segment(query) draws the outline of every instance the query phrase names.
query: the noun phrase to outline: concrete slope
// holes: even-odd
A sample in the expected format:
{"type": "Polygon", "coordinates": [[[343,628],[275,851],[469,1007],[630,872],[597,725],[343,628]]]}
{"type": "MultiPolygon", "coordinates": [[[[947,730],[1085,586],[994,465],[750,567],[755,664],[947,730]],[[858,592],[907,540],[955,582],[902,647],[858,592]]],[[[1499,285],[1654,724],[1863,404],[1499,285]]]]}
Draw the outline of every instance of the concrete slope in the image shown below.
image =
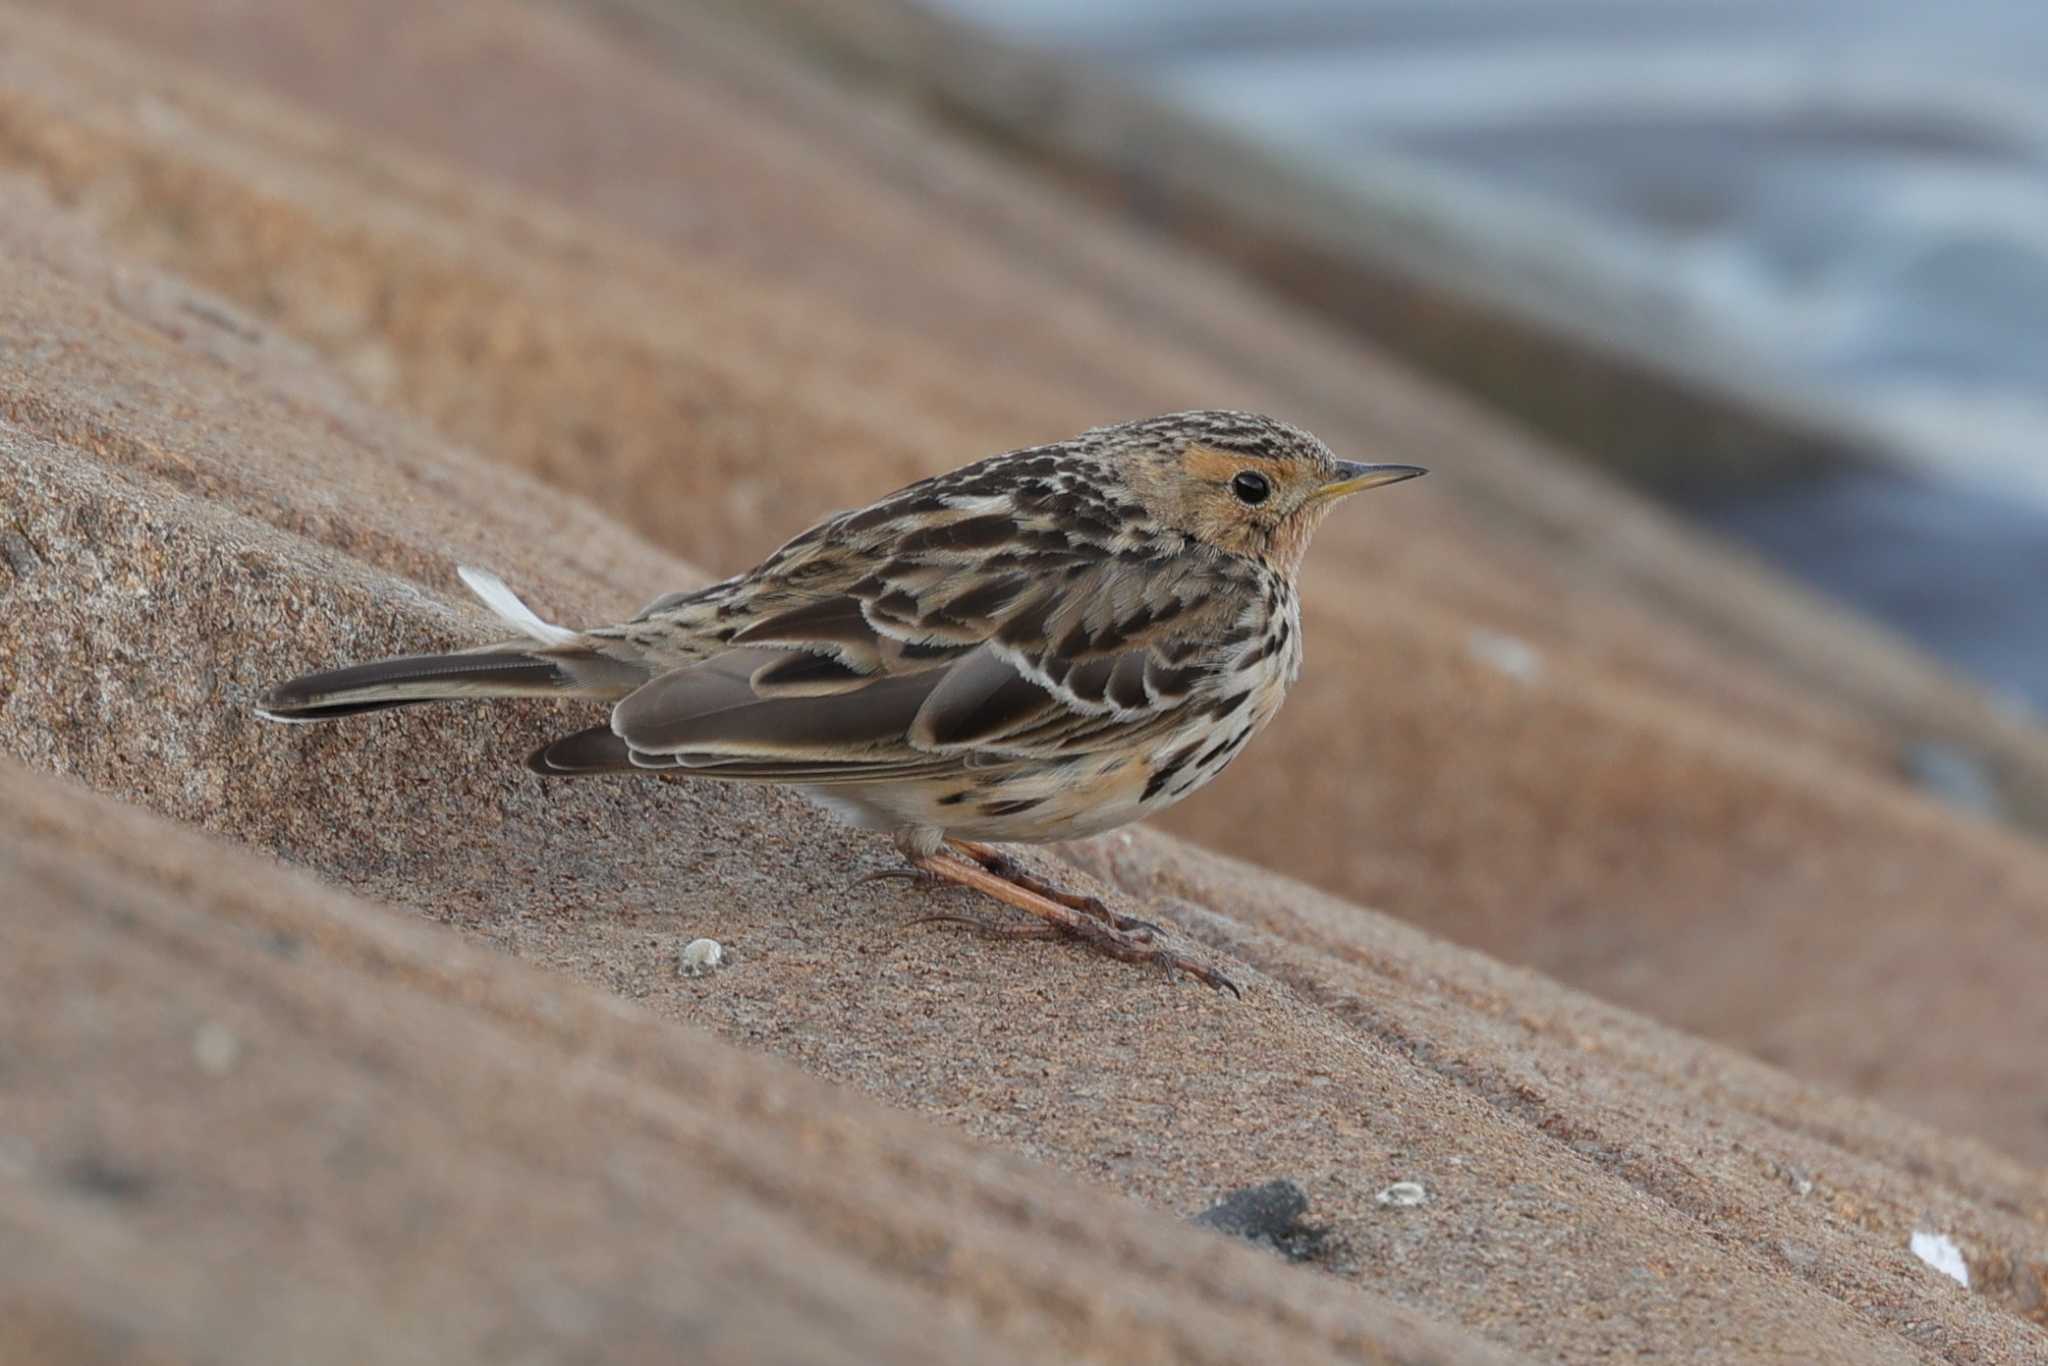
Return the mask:
{"type": "Polygon", "coordinates": [[[0,1359],[23,1362],[688,1360],[693,1362],[1226,1361],[1510,1362],[1513,1355],[1360,1290],[1334,1294],[1327,1279],[989,1149],[949,1130],[462,942],[116,802],[0,765],[0,870],[9,952],[0,973],[0,1023],[9,1039],[0,1197],[0,1359]]]}
{"type": "Polygon", "coordinates": [[[11,269],[0,297],[1,489],[0,742],[30,765],[155,810],[149,817],[9,768],[0,837],[6,912],[0,1282],[33,1359],[275,1360],[283,1343],[333,1361],[374,1354],[489,1360],[700,1346],[743,1359],[1001,1358],[1486,1360],[1473,1337],[1538,1360],[1712,1351],[1720,1361],[2038,1359],[2048,1211],[2037,1172],[1261,871],[1148,834],[1115,835],[1076,851],[1122,908],[1193,931],[1248,984],[1243,1002],[1057,945],[986,940],[919,920],[977,904],[860,875],[895,864],[888,849],[779,794],[652,780],[545,784],[516,763],[536,735],[582,718],[540,706],[408,712],[329,727],[274,728],[245,710],[257,687],[304,662],[474,639],[493,628],[446,588],[450,559],[500,564],[551,614],[597,616],[690,571],[581,503],[365,404],[321,361],[189,286],[126,261],[19,184],[0,198],[11,269]],[[1258,1259],[1170,1220],[1277,1179],[1306,1193],[1308,1227],[1280,1231],[1304,1266],[1258,1259]],[[165,817],[278,852],[383,909],[310,890],[302,877],[175,830],[165,817]],[[1910,1254],[1916,1231],[1954,1239],[1974,1278],[1967,1292],[1910,1254]],[[680,977],[677,950],[697,935],[721,940],[734,962],[712,978],[680,977]]]}
{"type": "MultiPolygon", "coordinates": [[[[692,577],[649,542],[723,572],[758,554],[806,517],[975,455],[1114,417],[1196,403],[1244,403],[1308,420],[1346,450],[1436,465],[1433,478],[1360,503],[1321,537],[1309,575],[1310,672],[1273,734],[1169,826],[1824,1080],[2037,1159],[2048,1152],[2048,1118],[2035,1100],[2048,948],[2038,854],[1923,803],[1894,778],[1899,753],[1979,699],[1686,537],[1659,517],[1354,343],[958,144],[876,91],[848,91],[702,14],[639,31],[550,6],[138,6],[94,0],[62,7],[99,28],[13,11],[0,61],[0,161],[120,247],[122,265],[24,211],[8,221],[14,250],[47,257],[12,283],[8,406],[22,429],[94,447],[343,550],[352,564],[446,586],[456,557],[484,559],[568,619],[597,618],[692,577]],[[46,341],[94,307],[203,358],[162,389],[156,358],[46,341]],[[327,452],[244,434],[282,422],[254,394],[329,413],[356,445],[327,452]],[[1800,668],[1736,644],[1697,609],[1702,600],[1813,646],[1800,668]],[[1857,677],[1910,676],[1925,707],[1885,710],[1829,684],[1829,658],[1857,677]],[[452,472],[427,432],[484,456],[452,472]],[[645,538],[616,535],[564,489],[645,538]]],[[[276,621],[259,676],[418,640],[276,621]]],[[[15,743],[44,755],[97,743],[39,719],[15,743]]],[[[2040,735],[2013,726],[1986,759],[2025,767],[2040,735]]],[[[143,776],[109,761],[96,781],[141,794],[143,776]]]]}

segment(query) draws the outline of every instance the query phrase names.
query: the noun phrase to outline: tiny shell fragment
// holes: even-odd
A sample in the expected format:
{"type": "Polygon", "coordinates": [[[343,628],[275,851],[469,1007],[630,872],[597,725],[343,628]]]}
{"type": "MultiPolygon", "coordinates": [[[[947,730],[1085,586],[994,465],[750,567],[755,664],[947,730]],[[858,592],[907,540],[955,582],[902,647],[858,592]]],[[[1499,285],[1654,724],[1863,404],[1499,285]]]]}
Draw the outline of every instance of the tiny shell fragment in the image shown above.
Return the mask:
{"type": "Polygon", "coordinates": [[[1425,1187],[1415,1181],[1398,1181],[1381,1190],[1375,1197],[1376,1203],[1382,1206],[1398,1208],[1416,1207],[1427,1203],[1429,1197],[1425,1187]]]}
{"type": "Polygon", "coordinates": [[[679,969],[682,975],[692,977],[708,975],[722,966],[725,960],[724,950],[718,941],[708,938],[699,938],[691,941],[682,948],[679,959],[679,969]]]}

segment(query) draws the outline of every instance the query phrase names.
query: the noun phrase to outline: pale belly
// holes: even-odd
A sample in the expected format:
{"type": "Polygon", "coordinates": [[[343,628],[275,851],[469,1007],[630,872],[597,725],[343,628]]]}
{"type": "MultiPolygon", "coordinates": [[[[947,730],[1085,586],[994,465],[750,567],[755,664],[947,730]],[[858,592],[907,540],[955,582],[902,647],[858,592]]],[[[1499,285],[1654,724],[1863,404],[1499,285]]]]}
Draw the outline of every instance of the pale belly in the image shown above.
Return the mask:
{"type": "Polygon", "coordinates": [[[913,829],[938,830],[948,837],[992,842],[1041,843],[1086,837],[1135,821],[1164,804],[1142,800],[1147,778],[1142,761],[1120,759],[1100,766],[1063,764],[1032,772],[1005,774],[999,786],[982,787],[973,772],[911,782],[800,788],[807,798],[840,821],[861,828],[895,833],[913,829]]]}
{"type": "Polygon", "coordinates": [[[1145,752],[1079,756],[1059,761],[964,769],[931,778],[864,785],[800,787],[806,797],[845,824],[897,834],[911,830],[935,831],[949,837],[989,842],[1042,843],[1081,838],[1110,830],[1163,810],[1210,781],[1237,755],[1278,707],[1252,706],[1236,725],[1175,734],[1145,752]]]}

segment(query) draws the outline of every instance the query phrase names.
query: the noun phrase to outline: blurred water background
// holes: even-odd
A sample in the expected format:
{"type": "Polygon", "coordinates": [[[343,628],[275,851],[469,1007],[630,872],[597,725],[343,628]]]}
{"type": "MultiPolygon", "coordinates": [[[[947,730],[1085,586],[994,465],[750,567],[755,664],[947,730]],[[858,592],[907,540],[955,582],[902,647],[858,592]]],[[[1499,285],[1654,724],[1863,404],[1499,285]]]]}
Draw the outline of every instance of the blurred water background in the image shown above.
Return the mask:
{"type": "Polygon", "coordinates": [[[1085,59],[1344,178],[1384,175],[1390,157],[1487,192],[1488,233],[1571,240],[1578,271],[1549,286],[1648,301],[1675,345],[1702,348],[1850,411],[1913,455],[1896,474],[1877,467],[1776,485],[1694,507],[1695,514],[1920,641],[2018,704],[2048,712],[2048,0],[929,0],[1004,37],[1085,59]]]}

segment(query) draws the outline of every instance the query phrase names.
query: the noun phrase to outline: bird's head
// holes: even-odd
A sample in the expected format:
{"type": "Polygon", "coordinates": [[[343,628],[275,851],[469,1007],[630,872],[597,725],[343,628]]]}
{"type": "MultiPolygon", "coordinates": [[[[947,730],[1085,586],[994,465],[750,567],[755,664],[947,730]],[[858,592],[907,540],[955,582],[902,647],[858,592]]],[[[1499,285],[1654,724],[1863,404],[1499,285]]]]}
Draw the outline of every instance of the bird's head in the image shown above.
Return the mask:
{"type": "Polygon", "coordinates": [[[1263,561],[1285,574],[1294,574],[1318,525],[1335,504],[1351,494],[1418,476],[1427,471],[1412,465],[1370,464],[1341,460],[1319,439],[1302,429],[1256,414],[1226,411],[1193,411],[1103,428],[1093,434],[1155,521],[1224,551],[1263,561]]]}

